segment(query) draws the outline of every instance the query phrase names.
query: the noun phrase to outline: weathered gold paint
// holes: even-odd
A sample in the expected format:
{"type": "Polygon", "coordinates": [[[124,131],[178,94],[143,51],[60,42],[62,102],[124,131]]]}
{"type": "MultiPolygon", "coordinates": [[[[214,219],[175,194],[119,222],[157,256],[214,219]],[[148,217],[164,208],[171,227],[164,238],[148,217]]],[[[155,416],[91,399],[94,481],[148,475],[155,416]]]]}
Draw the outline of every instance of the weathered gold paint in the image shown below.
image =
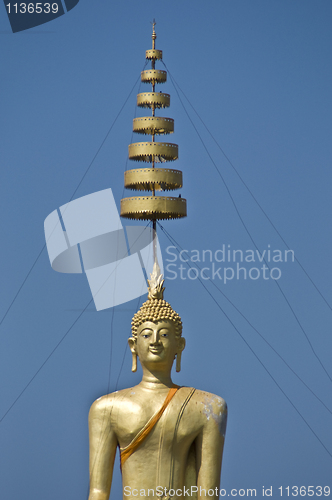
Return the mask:
{"type": "Polygon", "coordinates": [[[163,70],[158,70],[152,69],[150,70],[145,70],[141,72],[141,81],[145,83],[150,83],[154,84],[159,83],[165,83],[167,80],[167,72],[163,70]]]}
{"type": "Polygon", "coordinates": [[[186,200],[182,198],[154,196],[145,196],[139,197],[126,198],[121,200],[121,216],[131,219],[148,220],[158,219],[162,220],[169,219],[175,219],[180,217],[184,217],[187,215],[186,204],[186,200]]]}
{"type": "Polygon", "coordinates": [[[129,159],[139,161],[143,161],[151,163],[153,158],[154,161],[175,161],[178,157],[178,145],[172,143],[150,142],[139,142],[137,143],[133,143],[128,146],[129,155],[129,159]]]}
{"type": "Polygon", "coordinates": [[[145,93],[141,93],[137,94],[137,106],[142,107],[153,108],[165,108],[170,106],[170,96],[169,94],[158,92],[160,93],[152,92],[147,92],[145,93]]]}
{"type": "Polygon", "coordinates": [[[146,59],[149,60],[161,60],[162,58],[162,51],[160,50],[152,49],[148,49],[150,50],[146,50],[146,59]]]}
{"type": "Polygon", "coordinates": [[[174,132],[174,120],[170,118],[158,117],[141,117],[133,119],[133,131],[137,133],[153,135],[154,134],[160,135],[165,134],[169,134],[174,132]]]}
{"type": "Polygon", "coordinates": [[[126,188],[136,190],[152,191],[153,189],[166,191],[169,190],[174,190],[182,187],[182,172],[174,169],[154,168],[148,168],[144,169],[136,169],[125,171],[124,176],[124,184],[126,188]]]}

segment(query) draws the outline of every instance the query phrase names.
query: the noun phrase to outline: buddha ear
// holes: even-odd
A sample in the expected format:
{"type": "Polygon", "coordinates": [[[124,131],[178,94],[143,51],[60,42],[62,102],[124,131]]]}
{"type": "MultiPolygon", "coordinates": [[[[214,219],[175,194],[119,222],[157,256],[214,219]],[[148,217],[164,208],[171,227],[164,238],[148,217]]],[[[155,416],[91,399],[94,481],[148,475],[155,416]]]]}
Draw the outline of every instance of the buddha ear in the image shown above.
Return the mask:
{"type": "Polygon", "coordinates": [[[180,372],[181,368],[181,359],[182,351],[184,350],[186,342],[184,338],[182,337],[181,336],[178,340],[178,347],[176,355],[176,372],[180,372]]]}
{"type": "Polygon", "coordinates": [[[137,342],[135,338],[134,337],[130,337],[128,340],[128,344],[131,351],[133,353],[137,354],[136,345],[137,347],[137,342]]]}
{"type": "Polygon", "coordinates": [[[137,343],[135,338],[132,337],[128,339],[128,343],[132,354],[132,372],[136,372],[137,370],[137,351],[136,346],[137,348],[137,343]]]}
{"type": "Polygon", "coordinates": [[[184,350],[186,343],[186,342],[185,338],[181,337],[179,338],[178,339],[178,351],[181,352],[184,350]]]}

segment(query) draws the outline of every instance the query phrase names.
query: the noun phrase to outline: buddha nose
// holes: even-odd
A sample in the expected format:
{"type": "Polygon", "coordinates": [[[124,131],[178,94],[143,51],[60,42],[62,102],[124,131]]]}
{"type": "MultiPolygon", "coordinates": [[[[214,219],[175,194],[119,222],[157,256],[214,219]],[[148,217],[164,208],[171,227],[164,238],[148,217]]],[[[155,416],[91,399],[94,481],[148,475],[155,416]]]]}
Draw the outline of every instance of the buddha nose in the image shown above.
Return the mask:
{"type": "Polygon", "coordinates": [[[160,340],[159,332],[157,331],[153,331],[151,338],[151,343],[154,344],[158,344],[160,340]]]}

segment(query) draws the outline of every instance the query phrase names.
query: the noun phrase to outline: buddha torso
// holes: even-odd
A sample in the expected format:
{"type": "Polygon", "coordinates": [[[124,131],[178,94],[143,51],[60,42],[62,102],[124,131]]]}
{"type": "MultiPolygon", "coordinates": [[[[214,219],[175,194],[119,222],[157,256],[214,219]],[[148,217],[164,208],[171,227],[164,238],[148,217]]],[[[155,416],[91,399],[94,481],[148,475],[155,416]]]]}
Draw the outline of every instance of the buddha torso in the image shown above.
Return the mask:
{"type": "MultiPolygon", "coordinates": [[[[206,455],[205,460],[218,460],[218,450],[222,449],[226,420],[226,406],[223,399],[212,394],[183,386],[177,391],[157,423],[147,437],[122,466],[124,498],[148,496],[155,499],[161,490],[182,489],[197,483],[196,478],[204,452],[204,446],[211,450],[209,443],[215,443],[216,457],[206,455]]],[[[120,391],[101,398],[95,402],[104,418],[108,421],[106,427],[111,428],[121,449],[129,445],[153,415],[161,408],[170,388],[164,387],[158,390],[147,389],[139,385],[132,388],[120,391]]],[[[209,487],[219,486],[219,477],[206,477],[209,487]]]]}

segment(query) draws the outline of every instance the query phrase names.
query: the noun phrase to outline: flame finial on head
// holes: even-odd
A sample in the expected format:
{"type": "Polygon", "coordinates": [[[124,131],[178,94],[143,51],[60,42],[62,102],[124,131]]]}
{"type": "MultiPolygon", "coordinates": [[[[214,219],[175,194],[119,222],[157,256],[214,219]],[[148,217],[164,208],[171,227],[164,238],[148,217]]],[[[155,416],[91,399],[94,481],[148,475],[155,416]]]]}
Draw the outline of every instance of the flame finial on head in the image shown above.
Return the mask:
{"type": "Polygon", "coordinates": [[[163,299],[163,293],[165,289],[165,287],[163,287],[164,281],[163,276],[161,273],[159,265],[157,261],[156,260],[153,267],[153,271],[150,275],[150,280],[148,280],[149,286],[148,299],[163,299]]]}

